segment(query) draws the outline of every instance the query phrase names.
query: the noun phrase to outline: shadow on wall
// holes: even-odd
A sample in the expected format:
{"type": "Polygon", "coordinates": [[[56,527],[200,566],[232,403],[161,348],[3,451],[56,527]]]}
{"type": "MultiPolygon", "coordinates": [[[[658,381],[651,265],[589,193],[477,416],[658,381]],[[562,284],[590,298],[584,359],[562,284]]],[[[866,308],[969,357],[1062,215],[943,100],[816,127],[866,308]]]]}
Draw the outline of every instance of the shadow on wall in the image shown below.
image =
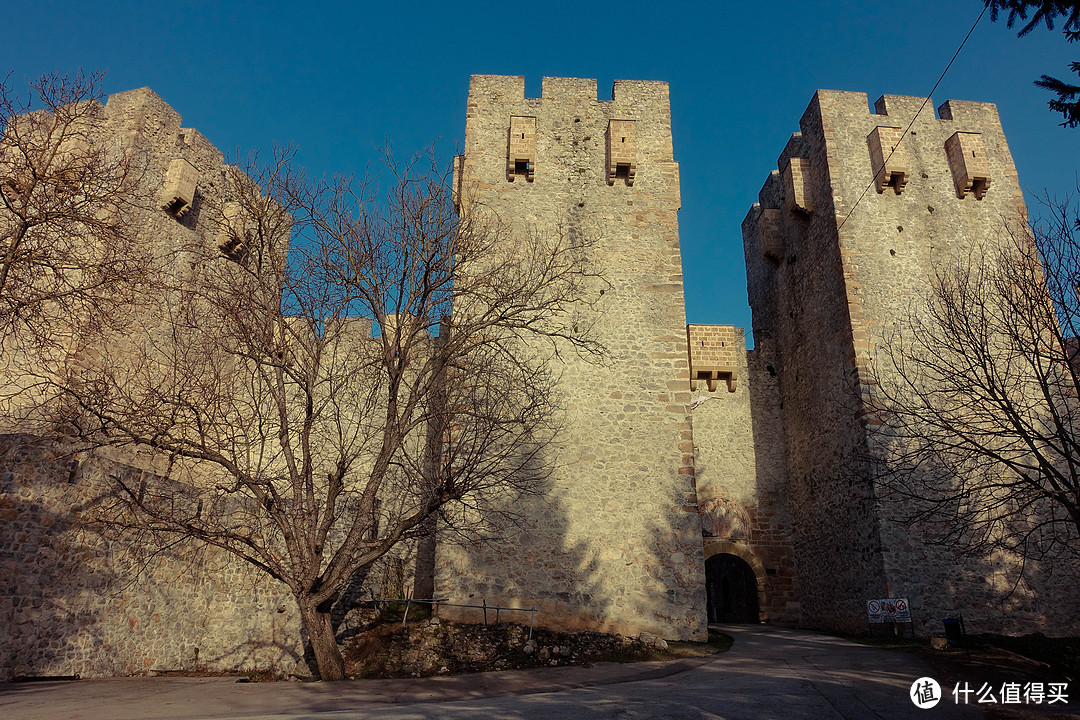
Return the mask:
{"type": "Polygon", "coordinates": [[[212,552],[195,552],[181,545],[158,553],[132,539],[105,535],[84,520],[109,492],[108,473],[124,470],[114,462],[69,455],[46,443],[24,436],[4,436],[0,441],[0,643],[4,661],[0,678],[52,676],[111,676],[159,670],[222,670],[266,668],[299,658],[298,620],[291,599],[271,581],[258,577],[235,561],[212,552]]]}
{"type": "MultiPolygon", "coordinates": [[[[596,488],[570,474],[577,482],[550,477],[510,509],[518,522],[498,534],[460,543],[440,529],[437,558],[436,595],[456,603],[498,605],[537,609],[535,624],[561,631],[591,630],[635,635],[644,629],[667,637],[689,637],[704,627],[704,576],[688,570],[701,567],[700,527],[696,512],[683,512],[691,529],[641,522],[639,508],[620,518],[619,508],[608,509],[594,497],[596,488]]],[[[481,623],[483,610],[443,607],[439,613],[447,618],[481,623]]],[[[502,612],[499,619],[529,623],[529,612],[502,612]]],[[[624,488],[623,503],[646,502],[624,488]]]]}
{"type": "MultiPolygon", "coordinates": [[[[1075,601],[1075,590],[1080,584],[1080,559],[1065,548],[1078,546],[1076,537],[1057,538],[1056,551],[1040,558],[1031,545],[1028,557],[986,541],[980,544],[977,529],[962,522],[955,473],[923,458],[916,473],[903,475],[906,488],[898,487],[899,476],[878,477],[881,534],[886,567],[894,597],[908,597],[916,614],[916,630],[924,635],[942,631],[941,619],[962,613],[969,632],[1024,634],[1040,632],[1052,635],[1073,635],[1080,624],[1080,608],[1075,601]],[[936,509],[910,495],[914,491],[946,494],[952,501],[936,509]],[[920,488],[911,483],[932,482],[920,488]]],[[[1040,513],[1048,510],[1036,502],[1025,506],[1025,511],[1002,523],[995,532],[1015,538],[1038,538],[1041,532],[1040,513]]]]}
{"type": "MultiPolygon", "coordinates": [[[[437,531],[435,595],[452,603],[521,608],[522,612],[500,611],[499,620],[528,624],[530,620],[528,609],[536,607],[535,621],[538,626],[554,626],[569,620],[583,626],[606,614],[613,601],[598,592],[596,550],[586,542],[552,542],[554,538],[567,539],[569,525],[567,516],[556,493],[553,478],[547,477],[535,485],[533,493],[518,498],[504,497],[494,510],[510,521],[497,531],[478,537],[460,535],[442,521],[437,531]]],[[[466,622],[484,622],[483,609],[444,607],[439,609],[442,616],[466,622]]]]}

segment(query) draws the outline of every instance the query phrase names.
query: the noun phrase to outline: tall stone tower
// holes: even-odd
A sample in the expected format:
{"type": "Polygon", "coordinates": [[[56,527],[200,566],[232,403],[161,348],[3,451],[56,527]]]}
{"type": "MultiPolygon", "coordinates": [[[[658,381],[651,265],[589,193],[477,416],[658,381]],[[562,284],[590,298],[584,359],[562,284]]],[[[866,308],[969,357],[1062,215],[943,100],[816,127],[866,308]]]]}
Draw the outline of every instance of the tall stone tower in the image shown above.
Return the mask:
{"type": "Polygon", "coordinates": [[[588,236],[596,252],[588,261],[603,271],[605,285],[596,285],[595,335],[611,354],[603,365],[565,355],[560,386],[567,414],[556,473],[544,495],[519,510],[528,523],[503,541],[465,550],[441,543],[437,552],[436,592],[442,596],[539,608],[538,623],[565,629],[601,629],[631,633],[648,630],[669,638],[704,638],[705,602],[701,531],[695,492],[684,302],[677,218],[680,202],[678,165],[673,158],[667,83],[616,81],[611,101],[598,101],[595,80],[544,77],[541,98],[525,98],[523,77],[473,76],[470,83],[464,153],[456,162],[455,191],[463,213],[475,208],[494,213],[517,231],[588,236]]]}
{"type": "Polygon", "coordinates": [[[1005,603],[998,594],[992,563],[980,572],[943,549],[922,546],[918,529],[897,525],[879,501],[867,463],[867,430],[861,390],[878,341],[910,312],[913,300],[924,295],[933,270],[994,235],[1006,220],[1024,222],[1025,208],[1014,166],[994,104],[948,101],[935,114],[922,97],[883,96],[870,112],[865,93],[818,91],[801,120],[801,132],[792,136],[742,225],[755,343],[772,357],[766,362],[776,371],[787,456],[786,461],[803,624],[864,629],[867,598],[908,596],[925,621],[961,610],[985,628],[1008,629],[1009,622],[1026,620],[1052,631],[1037,603],[1005,603]]]}

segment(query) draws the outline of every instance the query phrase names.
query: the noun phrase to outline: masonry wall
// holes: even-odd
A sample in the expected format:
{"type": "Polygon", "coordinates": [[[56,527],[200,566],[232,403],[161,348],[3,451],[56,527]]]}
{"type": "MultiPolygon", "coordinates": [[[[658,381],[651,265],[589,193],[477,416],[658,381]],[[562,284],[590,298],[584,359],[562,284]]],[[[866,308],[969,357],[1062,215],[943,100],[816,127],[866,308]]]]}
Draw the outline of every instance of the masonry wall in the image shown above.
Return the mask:
{"type": "Polygon", "coordinates": [[[924,99],[884,95],[871,112],[864,94],[819,90],[807,110],[743,226],[755,340],[775,344],[786,441],[802,606],[806,624],[855,629],[865,626],[865,600],[873,597],[908,596],[923,630],[939,618],[961,609],[972,626],[987,630],[1066,631],[1075,620],[1072,609],[1050,614],[1062,585],[1041,583],[1037,601],[1029,587],[1008,599],[1001,564],[962,562],[945,550],[924,545],[920,529],[897,525],[890,508],[878,503],[868,466],[859,386],[882,338],[906,316],[927,287],[933,268],[994,234],[1004,219],[1024,220],[1024,205],[1012,160],[993,104],[949,101],[935,115],[928,106],[912,123],[924,99]],[[973,193],[958,197],[945,143],[957,132],[977,133],[986,158],[979,169],[992,179],[981,199],[973,193]],[[910,123],[911,129],[890,159],[891,149],[910,123]],[[875,184],[875,169],[885,166],[875,184]]]}
{"type": "Polygon", "coordinates": [[[677,218],[680,203],[678,165],[673,159],[668,92],[666,83],[616,81],[612,101],[597,101],[596,80],[544,78],[541,98],[525,98],[522,77],[474,76],[470,84],[464,153],[456,182],[463,212],[492,212],[521,232],[584,234],[596,242],[589,261],[602,269],[607,284],[595,284],[595,334],[611,353],[607,363],[595,364],[564,354],[559,390],[565,401],[567,420],[555,473],[545,494],[519,508],[527,525],[511,535],[478,548],[439,547],[435,592],[456,601],[538,606],[537,622],[557,628],[609,630],[630,633],[646,630],[671,638],[704,638],[705,606],[701,526],[696,502],[683,294],[677,218]],[[508,178],[508,152],[531,153],[530,167],[508,178]],[[634,144],[636,164],[627,163],[624,137],[634,144]],[[609,125],[609,120],[632,120],[633,134],[624,133],[625,125],[609,125]],[[535,118],[535,123],[513,120],[524,130],[511,134],[512,118],[535,118]]]}
{"type": "Polygon", "coordinates": [[[757,576],[760,614],[762,621],[796,625],[801,620],[785,462],[785,442],[772,349],[760,344],[756,350],[746,351],[743,330],[729,326],[691,325],[691,365],[697,367],[694,339],[711,333],[731,338],[735,386],[719,382],[714,391],[699,380],[694,394],[693,425],[698,499],[703,521],[705,558],[721,553],[733,554],[747,561],[757,576]]]}
{"type": "Polygon", "coordinates": [[[36,444],[30,438],[0,437],[4,460],[0,482],[0,682],[17,677],[123,675],[168,670],[291,669],[303,653],[298,612],[284,586],[223,553],[210,550],[196,553],[183,544],[159,553],[107,535],[84,522],[113,490],[109,475],[142,471],[101,458],[67,453],[57,446],[36,444]]]}
{"type": "Polygon", "coordinates": [[[787,207],[780,170],[770,176],[743,225],[755,343],[767,343],[776,349],[775,368],[782,402],[791,508],[804,624],[856,628],[860,596],[874,597],[885,590],[874,496],[865,472],[852,465],[862,439],[854,382],[851,330],[839,247],[836,242],[825,134],[805,119],[816,114],[817,98],[804,117],[803,133],[792,138],[778,163],[783,168],[789,156],[810,158],[807,185],[816,204],[812,215],[787,207]]]}

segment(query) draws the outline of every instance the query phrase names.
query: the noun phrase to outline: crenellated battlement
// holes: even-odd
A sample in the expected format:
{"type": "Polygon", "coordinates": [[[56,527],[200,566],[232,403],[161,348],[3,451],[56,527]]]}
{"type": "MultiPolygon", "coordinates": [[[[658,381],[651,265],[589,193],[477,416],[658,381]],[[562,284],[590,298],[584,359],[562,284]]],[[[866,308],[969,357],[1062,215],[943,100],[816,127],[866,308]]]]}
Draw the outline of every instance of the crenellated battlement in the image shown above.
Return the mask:
{"type": "Polygon", "coordinates": [[[489,187],[500,187],[535,198],[539,194],[580,192],[580,188],[605,187],[612,198],[625,194],[658,193],[678,200],[678,167],[673,159],[668,86],[666,82],[615,80],[611,100],[597,100],[596,79],[543,77],[541,98],[526,98],[523,76],[474,75],[471,79],[467,111],[465,152],[455,163],[453,184],[455,205],[460,211],[469,207],[472,198],[489,187]]]}
{"type": "MultiPolygon", "coordinates": [[[[1004,180],[1011,216],[1022,203],[1014,168],[994,103],[951,100],[941,103],[935,116],[925,97],[882,95],[870,109],[866,93],[818,90],[800,122],[801,130],[791,136],[777,160],[777,167],[764,182],[757,198],[761,208],[807,213],[826,206],[835,212],[846,212],[856,204],[873,204],[873,198],[858,199],[869,185],[881,194],[901,195],[916,187],[932,208],[969,198],[976,203],[995,192],[996,183],[1004,180]],[[830,162],[839,153],[848,158],[841,185],[827,190],[830,162]]],[[[747,215],[756,218],[760,210],[747,215]]]]}
{"type": "Polygon", "coordinates": [[[546,100],[559,102],[600,103],[625,103],[667,101],[669,90],[668,82],[662,81],[614,80],[612,88],[612,101],[602,101],[598,99],[598,84],[595,78],[542,77],[540,98],[525,98],[525,80],[524,76],[472,75],[470,82],[470,97],[489,96],[504,101],[546,100]]]}

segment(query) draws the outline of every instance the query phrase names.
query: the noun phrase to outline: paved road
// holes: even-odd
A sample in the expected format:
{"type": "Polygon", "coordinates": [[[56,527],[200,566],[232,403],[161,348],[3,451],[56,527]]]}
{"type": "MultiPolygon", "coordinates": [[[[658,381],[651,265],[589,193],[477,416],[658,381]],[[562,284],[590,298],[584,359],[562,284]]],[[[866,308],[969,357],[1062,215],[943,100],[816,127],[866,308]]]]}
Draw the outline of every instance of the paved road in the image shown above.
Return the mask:
{"type": "Polygon", "coordinates": [[[800,720],[899,718],[980,718],[978,706],[957,707],[948,694],[935,709],[918,710],[907,697],[912,681],[930,672],[909,654],[866,647],[824,635],[758,626],[723,626],[736,640],[730,652],[705,660],[514,671],[445,678],[385,681],[358,681],[332,684],[300,683],[239,684],[227,678],[129,678],[68,683],[0,684],[0,718],[94,720],[251,720],[336,720],[343,717],[383,720],[526,720],[608,719],[613,720],[758,720],[768,718],[800,720]]]}

